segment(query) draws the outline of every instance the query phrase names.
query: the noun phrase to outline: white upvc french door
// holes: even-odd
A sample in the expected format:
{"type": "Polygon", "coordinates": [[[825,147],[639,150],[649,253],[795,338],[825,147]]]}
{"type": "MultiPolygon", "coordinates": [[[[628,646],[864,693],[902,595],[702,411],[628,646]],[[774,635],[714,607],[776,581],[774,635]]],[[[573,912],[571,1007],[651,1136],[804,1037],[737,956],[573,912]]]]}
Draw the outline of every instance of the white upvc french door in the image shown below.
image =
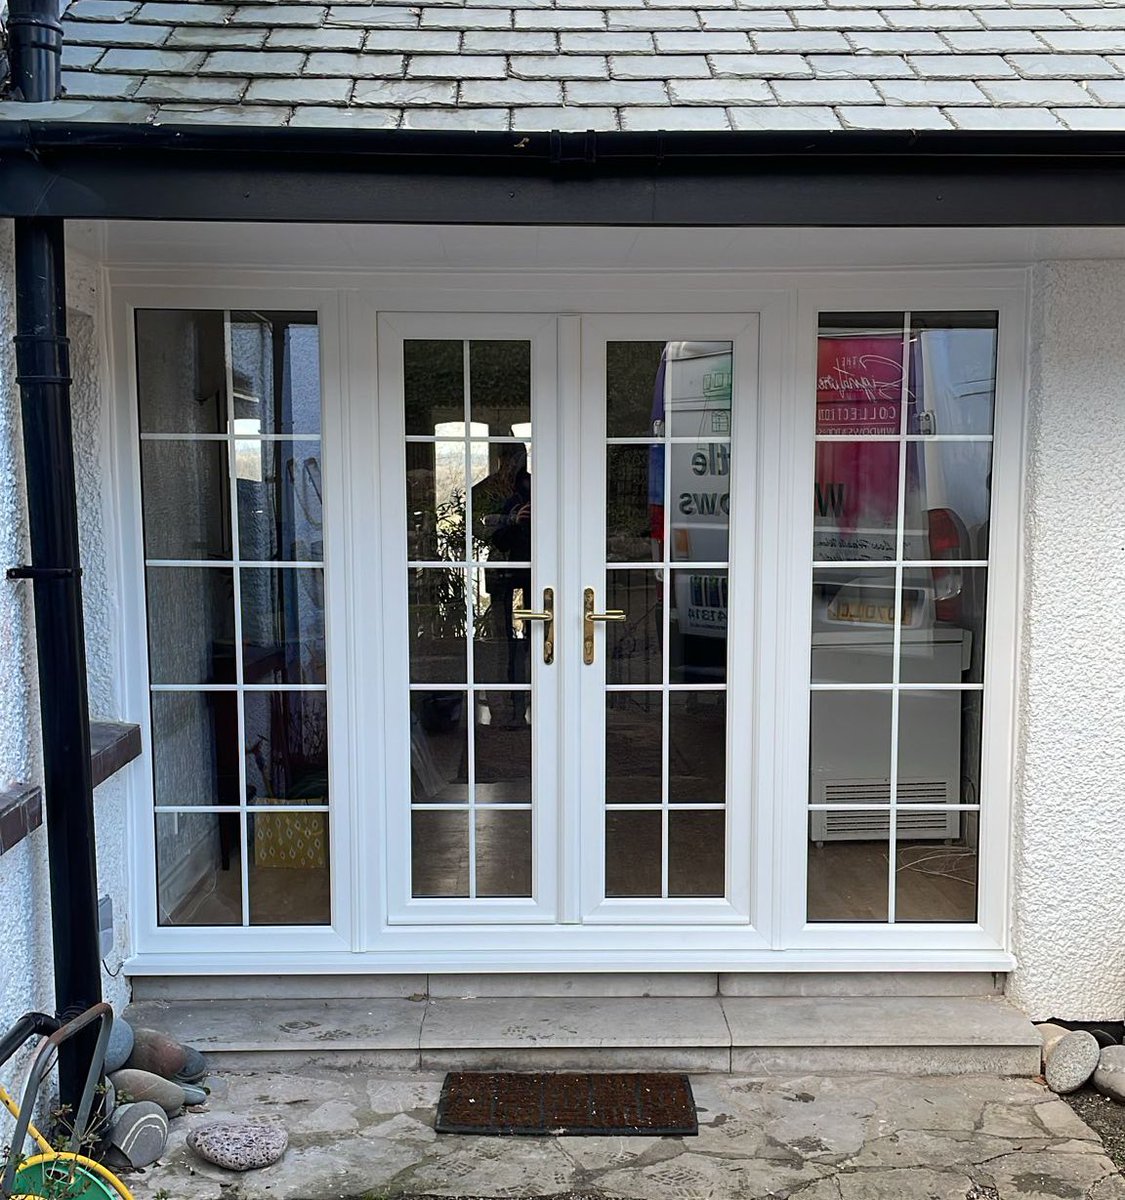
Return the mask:
{"type": "Polygon", "coordinates": [[[582,920],[600,923],[746,924],[750,914],[755,648],[754,560],[758,335],[757,317],[697,314],[595,317],[582,320],[581,408],[575,439],[580,472],[579,500],[573,507],[578,529],[579,576],[568,599],[575,612],[570,621],[583,646],[574,671],[581,737],[582,920]]]}
{"type": "Polygon", "coordinates": [[[383,627],[372,634],[384,640],[386,783],[370,790],[386,804],[388,919],[429,924],[549,922],[557,917],[559,800],[559,671],[551,621],[543,619],[558,592],[558,528],[557,341],[555,320],[536,316],[404,315],[379,319],[381,529],[371,529],[372,549],[384,561],[383,627]]]}
{"type": "Polygon", "coordinates": [[[393,924],[749,924],[755,657],[754,551],[757,318],[706,315],[566,318],[401,314],[379,318],[381,527],[377,532],[384,571],[382,642],[385,677],[388,920],[393,924]]]}

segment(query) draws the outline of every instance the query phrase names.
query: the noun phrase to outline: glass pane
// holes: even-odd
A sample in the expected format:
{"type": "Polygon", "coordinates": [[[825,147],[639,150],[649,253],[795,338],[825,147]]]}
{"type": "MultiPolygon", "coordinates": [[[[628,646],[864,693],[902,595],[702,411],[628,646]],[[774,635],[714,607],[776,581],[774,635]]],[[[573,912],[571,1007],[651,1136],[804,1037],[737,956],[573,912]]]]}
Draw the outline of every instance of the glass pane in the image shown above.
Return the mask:
{"type": "Polygon", "coordinates": [[[952,812],[900,811],[897,820],[896,857],[896,922],[946,922],[973,923],[977,918],[979,814],[975,812],[952,812]]]}
{"type": "Polygon", "coordinates": [[[469,860],[468,811],[416,811],[412,812],[412,896],[417,897],[467,897],[469,893],[469,860]]]}
{"type": "Polygon", "coordinates": [[[911,313],[910,389],[907,430],[910,434],[933,435],[951,434],[958,435],[991,434],[993,426],[996,365],[997,315],[994,311],[973,313],[911,313]]]}
{"type": "Polygon", "coordinates": [[[137,310],[135,320],[140,430],[145,433],[227,433],[227,420],[224,318],[223,311],[137,310]]]}
{"type": "Polygon", "coordinates": [[[730,487],[731,453],[729,443],[712,442],[700,445],[678,444],[671,446],[671,485],[673,509],[670,520],[671,559],[681,561],[726,561],[729,555],[730,487]]]}
{"type": "Polygon", "coordinates": [[[889,804],[892,693],[880,691],[826,691],[813,693],[811,699],[810,802],[814,804],[889,804]]]}
{"type": "Polygon", "coordinates": [[[192,567],[150,567],[146,571],[147,612],[151,682],[159,684],[230,683],[235,682],[233,572],[230,568],[192,567]]]}
{"type": "Polygon", "coordinates": [[[318,434],[321,429],[319,342],[316,314],[295,312],[231,312],[231,347],[236,433],[297,433],[318,434]]]}
{"type": "Polygon", "coordinates": [[[320,561],[323,557],[322,479],[319,442],[239,440],[235,443],[240,558],[253,561],[286,560],[320,561]]]}
{"type": "Polygon", "coordinates": [[[409,574],[410,678],[412,682],[439,683],[462,683],[466,681],[466,570],[458,568],[412,569],[409,574]]]}
{"type": "Polygon", "coordinates": [[[472,341],[469,348],[470,376],[471,421],[488,426],[482,433],[492,437],[510,436],[529,437],[531,432],[531,345],[529,341],[472,341]]]}
{"type": "Polygon", "coordinates": [[[608,446],[606,450],[606,498],[607,562],[634,562],[659,561],[663,556],[664,446],[608,446]]]}
{"type": "Polygon", "coordinates": [[[663,431],[659,425],[662,390],[664,341],[642,342],[607,342],[606,349],[607,437],[620,437],[660,435],[663,431]]]}
{"type": "Polygon", "coordinates": [[[239,783],[237,756],[237,695],[232,692],[158,692],[151,695],[152,716],[154,789],[156,806],[237,806],[239,783]]]}
{"type": "Polygon", "coordinates": [[[898,513],[899,445],[895,442],[820,442],[816,448],[816,475],[814,491],[814,558],[821,561],[866,560],[893,560],[896,556],[898,513]]]}
{"type": "Polygon", "coordinates": [[[530,562],[532,555],[532,484],[526,444],[522,443],[488,444],[474,441],[470,445],[474,480],[484,466],[487,472],[472,488],[474,559],[492,562],[530,562]]]}
{"type": "Polygon", "coordinates": [[[669,624],[669,681],[673,683],[726,683],[727,665],[728,573],[724,570],[697,573],[684,570],[672,571],[672,611],[669,624]]]}
{"type": "Polygon", "coordinates": [[[331,923],[331,902],[329,856],[329,818],[327,813],[286,812],[273,814],[254,814],[247,819],[250,845],[248,886],[249,898],[249,920],[251,925],[327,925],[331,923]]]}
{"type": "Polygon", "coordinates": [[[412,561],[463,561],[465,552],[466,492],[464,443],[460,442],[406,443],[407,547],[408,559],[412,561]]]}
{"type": "Polygon", "coordinates": [[[899,712],[898,803],[975,804],[980,803],[980,738],[982,693],[947,690],[931,691],[908,691],[899,693],[899,712]]]}
{"type": "Polygon", "coordinates": [[[606,813],[606,897],[661,897],[661,881],[662,814],[658,811],[611,811],[606,813]]]}
{"type": "Polygon", "coordinates": [[[530,679],[531,622],[514,619],[513,612],[532,603],[530,569],[490,568],[472,572],[475,587],[474,602],[474,679],[479,683],[495,683],[528,684],[530,679]]]}
{"type": "Polygon", "coordinates": [[[724,803],[726,798],[726,694],[722,692],[675,692],[669,694],[669,803],[724,803]]]}
{"type": "Polygon", "coordinates": [[[192,813],[158,813],[155,818],[158,923],[162,926],[229,926],[242,924],[240,814],[192,813]]]}
{"type": "Polygon", "coordinates": [[[725,811],[692,812],[679,810],[669,812],[668,881],[669,897],[722,897],[725,893],[725,811]]]}
{"type": "Polygon", "coordinates": [[[866,436],[896,434],[901,431],[904,314],[900,313],[821,314],[818,346],[816,408],[817,414],[816,431],[818,435],[866,436]]]}
{"type": "Polygon", "coordinates": [[[404,378],[405,430],[407,435],[433,436],[439,432],[438,427],[453,424],[458,427],[444,431],[454,436],[464,436],[465,409],[464,400],[464,343],[459,340],[406,340],[404,344],[404,378]]]}
{"type": "MultiPolygon", "coordinates": [[[[606,660],[606,682],[612,684],[662,683],[663,679],[663,595],[662,572],[651,570],[611,570],[606,572],[606,609],[625,611],[626,621],[604,623],[604,643],[606,660]]],[[[603,634],[595,631],[595,645],[603,634]]]]}
{"type": "Polygon", "coordinates": [[[904,595],[908,598],[903,611],[900,677],[904,683],[942,683],[981,682],[983,678],[983,653],[986,588],[986,570],[982,568],[942,567],[906,569],[903,574],[904,595]]]}
{"type": "Polygon", "coordinates": [[[468,803],[467,693],[460,691],[415,692],[410,693],[411,800],[415,803],[468,803]]]}
{"type": "Polygon", "coordinates": [[[663,749],[662,710],[663,692],[611,692],[606,695],[605,766],[605,803],[610,804],[632,803],[661,804],[663,794],[662,773],[663,749]]]}
{"type": "Polygon", "coordinates": [[[146,441],[140,447],[142,479],[146,559],[232,559],[226,443],[220,442],[146,441]]]}
{"type": "Polygon", "coordinates": [[[530,811],[515,811],[479,810],[475,813],[476,831],[476,892],[480,897],[530,897],[532,893],[532,815],[530,811]]]}
{"type": "Polygon", "coordinates": [[[317,684],[326,682],[323,571],[316,568],[241,568],[241,581],[244,682],[251,683],[317,684]]]}
{"type": "Polygon", "coordinates": [[[907,488],[904,518],[904,556],[908,559],[955,560],[988,558],[992,448],[989,442],[958,442],[927,441],[907,443],[907,488]]]}
{"type": "Polygon", "coordinates": [[[732,344],[728,342],[675,341],[667,343],[664,360],[663,394],[657,392],[657,411],[653,414],[657,421],[663,419],[668,434],[677,437],[729,436],[731,430],[732,344]]]}
{"type": "Polygon", "coordinates": [[[809,922],[886,922],[888,917],[889,851],[889,812],[874,810],[850,810],[842,808],[810,812],[810,836],[808,857],[807,918],[809,922]]]}
{"type": "Polygon", "coordinates": [[[329,799],[327,697],[324,692],[249,692],[244,695],[245,714],[247,802],[252,804],[287,803],[327,804],[329,799]]]}
{"type": "MultiPolygon", "coordinates": [[[[816,569],[813,573],[812,618],[812,682],[868,683],[892,681],[893,667],[895,611],[895,573],[893,569],[816,569]]],[[[921,608],[915,608],[915,588],[908,588],[903,606],[906,625],[920,616],[921,608]]]]}
{"type": "Polygon", "coordinates": [[[476,693],[475,797],[477,803],[530,803],[532,799],[532,736],[530,691],[508,691],[491,690],[476,693]]]}

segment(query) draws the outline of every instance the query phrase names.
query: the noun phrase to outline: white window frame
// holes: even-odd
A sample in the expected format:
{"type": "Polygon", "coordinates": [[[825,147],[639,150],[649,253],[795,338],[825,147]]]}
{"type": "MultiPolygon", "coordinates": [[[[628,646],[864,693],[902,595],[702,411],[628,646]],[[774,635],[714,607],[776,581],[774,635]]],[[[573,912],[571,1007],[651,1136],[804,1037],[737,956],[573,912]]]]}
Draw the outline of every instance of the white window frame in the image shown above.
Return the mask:
{"type": "MultiPolygon", "coordinates": [[[[1028,281],[1026,270],[884,270],[817,273],[732,272],[721,275],[624,273],[407,273],[275,271],[228,268],[109,268],[114,455],[124,715],[142,726],[144,768],[130,773],[133,956],[129,969],[138,973],[189,971],[649,970],[1009,969],[1009,850],[1018,664],[1024,406],[1028,281]],[[756,575],[777,585],[758,592],[758,713],[770,712],[768,732],[759,724],[755,771],[760,802],[753,807],[749,924],[574,926],[575,914],[560,911],[558,925],[391,925],[386,875],[374,862],[388,843],[385,804],[360,803],[351,780],[386,777],[380,741],[361,732],[384,727],[386,698],[381,694],[379,647],[358,672],[347,653],[361,622],[379,622],[383,604],[380,563],[356,555],[360,528],[383,519],[378,481],[368,464],[368,447],[379,453],[376,323],[380,312],[535,313],[558,321],[561,353],[580,339],[576,314],[759,313],[761,328],[756,575]],[[139,307],[316,310],[320,324],[324,405],[326,625],[330,679],[332,927],[157,928],[146,633],[132,312],[139,307]],[[996,310],[1000,314],[994,442],[992,536],[986,638],[979,919],[975,925],[807,925],[804,920],[807,829],[809,660],[816,336],[819,311],[996,310]]],[[[580,848],[560,845],[560,871],[576,870],[580,848]]],[[[560,409],[577,404],[578,383],[563,379],[560,409]]]]}

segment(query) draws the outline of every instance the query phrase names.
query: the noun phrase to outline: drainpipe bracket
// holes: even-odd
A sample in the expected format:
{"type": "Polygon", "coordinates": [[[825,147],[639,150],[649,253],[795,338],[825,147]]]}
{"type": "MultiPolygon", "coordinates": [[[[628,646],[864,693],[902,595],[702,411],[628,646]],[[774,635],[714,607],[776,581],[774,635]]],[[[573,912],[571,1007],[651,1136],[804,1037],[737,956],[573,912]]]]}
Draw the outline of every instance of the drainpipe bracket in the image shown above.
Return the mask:
{"type": "Polygon", "coordinates": [[[28,565],[20,565],[7,568],[6,577],[10,580],[30,579],[34,581],[41,580],[74,579],[82,578],[82,567],[48,567],[28,565]]]}

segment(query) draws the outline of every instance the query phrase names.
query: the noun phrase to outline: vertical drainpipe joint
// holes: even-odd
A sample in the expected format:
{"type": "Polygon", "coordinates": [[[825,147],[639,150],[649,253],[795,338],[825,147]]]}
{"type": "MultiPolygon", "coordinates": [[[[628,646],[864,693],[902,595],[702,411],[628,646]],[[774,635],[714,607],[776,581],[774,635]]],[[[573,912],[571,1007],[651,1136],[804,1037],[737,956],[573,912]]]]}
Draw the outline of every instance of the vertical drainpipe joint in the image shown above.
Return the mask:
{"type": "Polygon", "coordinates": [[[27,102],[53,101],[61,95],[62,26],[59,19],[58,0],[8,0],[8,52],[10,75],[8,90],[10,98],[27,102]]]}

